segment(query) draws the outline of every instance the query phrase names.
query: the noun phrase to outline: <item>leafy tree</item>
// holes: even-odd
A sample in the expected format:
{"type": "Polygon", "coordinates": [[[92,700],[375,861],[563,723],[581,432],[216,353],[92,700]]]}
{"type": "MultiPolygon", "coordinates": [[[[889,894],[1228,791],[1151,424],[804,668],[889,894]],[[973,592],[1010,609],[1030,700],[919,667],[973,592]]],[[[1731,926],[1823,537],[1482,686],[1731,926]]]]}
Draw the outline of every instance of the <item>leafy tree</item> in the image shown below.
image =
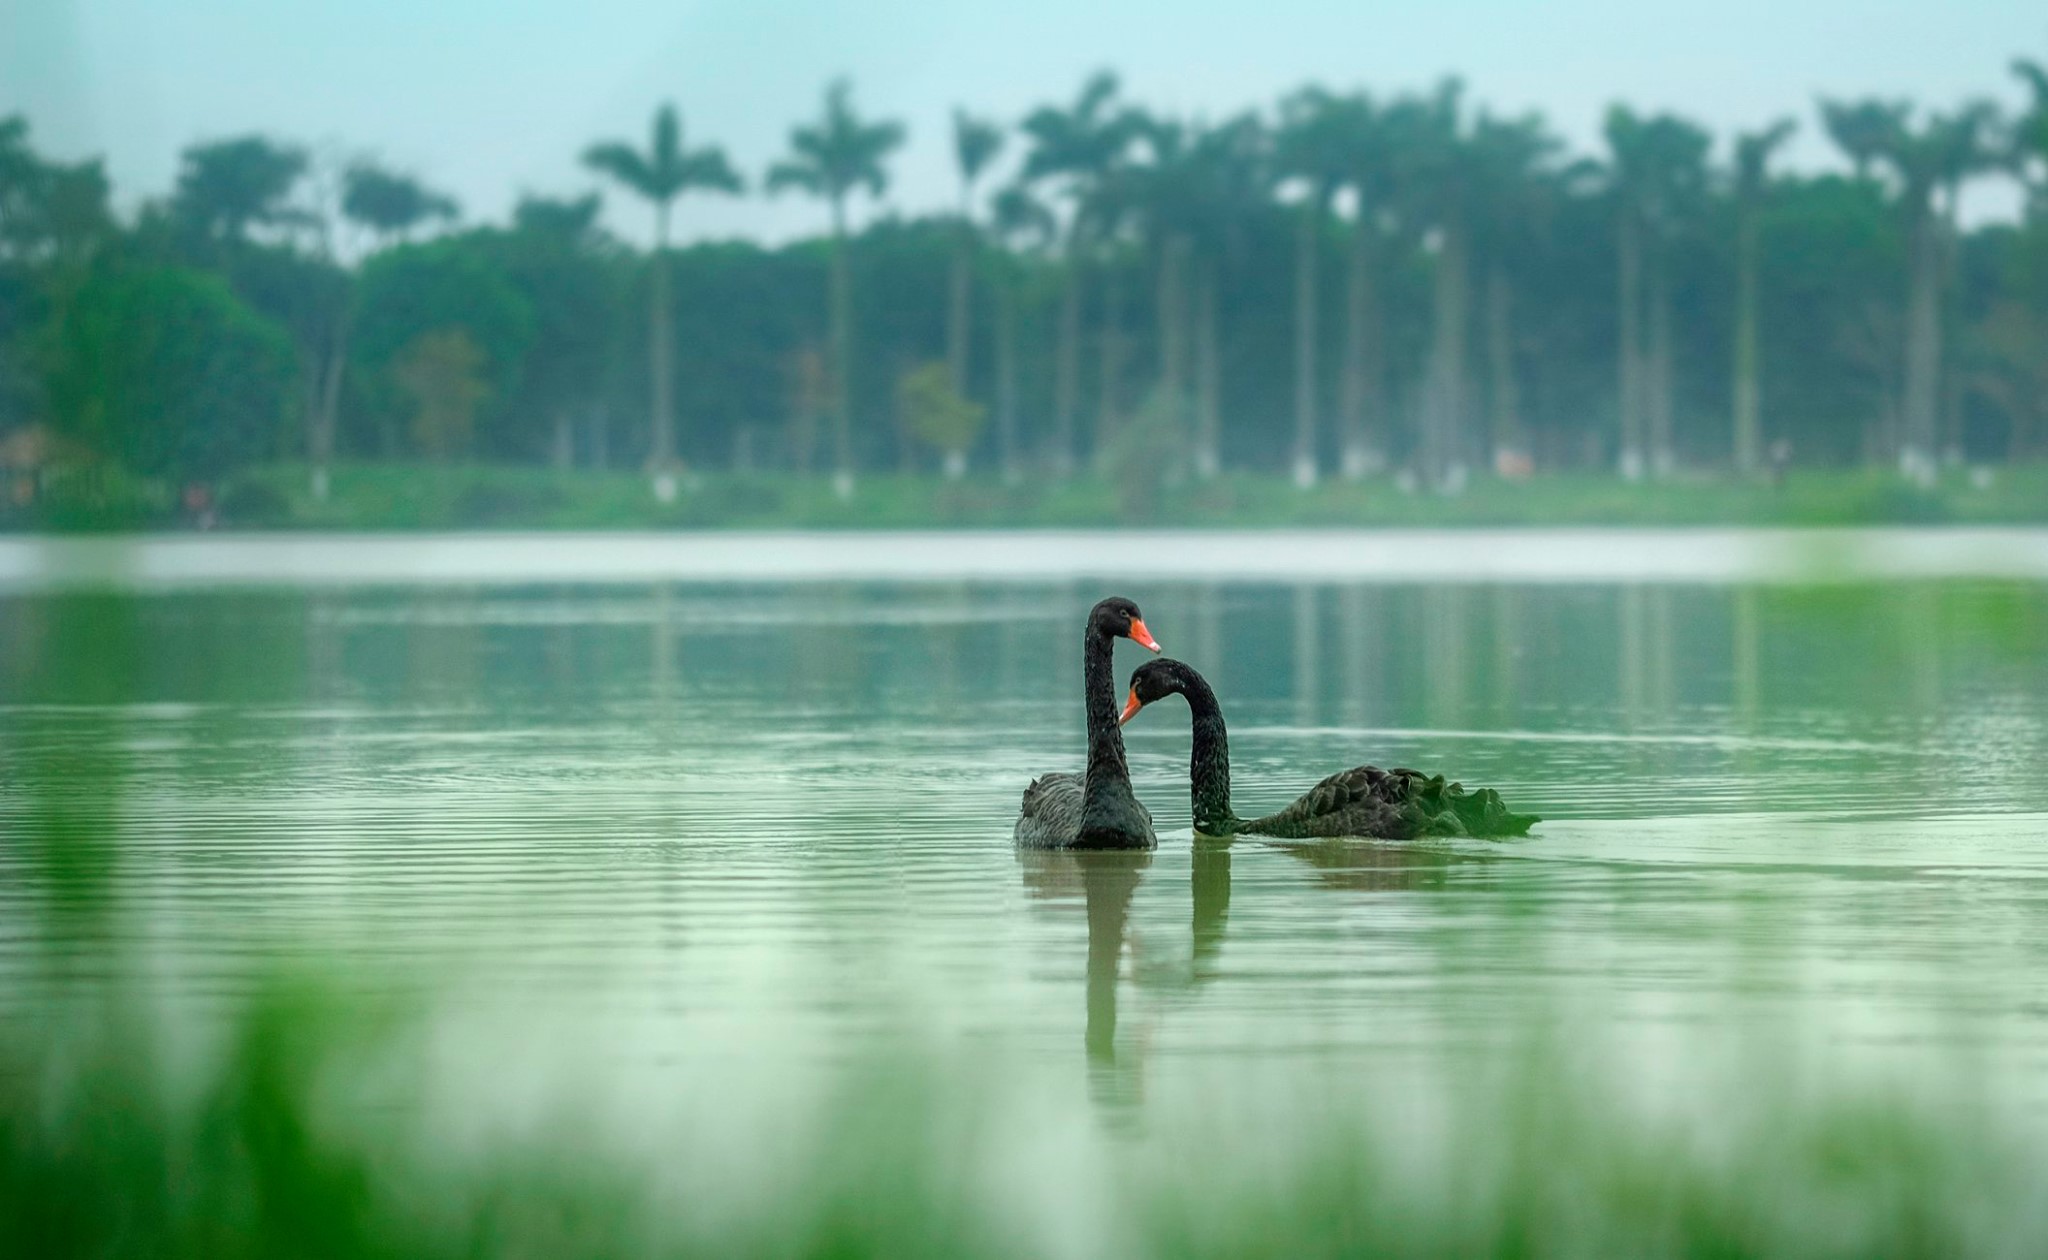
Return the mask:
{"type": "Polygon", "coordinates": [[[986,408],[962,397],[951,385],[949,367],[937,361],[915,367],[898,378],[897,405],[902,425],[909,432],[936,449],[944,456],[943,469],[948,480],[959,479],[966,471],[968,454],[985,416],[986,408]]]}
{"type": "Polygon", "coordinates": [[[671,205],[684,193],[698,189],[738,194],[743,183],[717,145],[691,149],[684,142],[680,117],[672,104],[665,104],[656,111],[647,151],[638,150],[624,142],[605,142],[591,146],[584,154],[584,163],[654,204],[656,233],[650,292],[650,466],[656,470],[657,491],[673,482],[663,481],[676,456],[673,396],[669,236],[671,205]]]}
{"type": "Polygon", "coordinates": [[[887,189],[886,159],[905,141],[905,128],[895,121],[864,122],[853,108],[851,84],[842,78],[827,86],[822,116],[814,123],[795,126],[790,133],[791,157],[774,165],[767,180],[771,191],[794,188],[825,200],[830,207],[832,226],[829,315],[837,486],[842,497],[852,493],[854,469],[851,381],[852,351],[852,296],[848,257],[847,200],[861,189],[878,199],[887,189]]]}
{"type": "Polygon", "coordinates": [[[434,459],[467,453],[471,443],[476,410],[492,393],[485,378],[486,356],[464,328],[455,327],[430,329],[415,336],[393,360],[391,370],[394,381],[413,403],[412,434],[414,449],[434,459]]]}
{"type": "Polygon", "coordinates": [[[455,200],[433,191],[412,177],[386,170],[371,162],[363,161],[351,165],[344,173],[341,208],[347,217],[371,230],[385,243],[406,238],[417,227],[432,220],[451,221],[460,214],[455,200]]]}
{"type": "Polygon", "coordinates": [[[95,268],[63,324],[48,391],[59,430],[144,476],[212,479],[237,466],[272,456],[292,373],[292,350],[285,331],[243,305],[223,279],[184,268],[111,262],[95,268]]]}
{"type": "Polygon", "coordinates": [[[383,418],[383,444],[389,453],[399,448],[398,431],[406,402],[418,402],[415,394],[403,399],[393,397],[392,388],[407,389],[398,378],[399,364],[425,334],[461,330],[481,354],[478,372],[488,390],[477,398],[476,432],[484,447],[498,446],[495,423],[504,417],[508,401],[520,396],[521,371],[535,332],[534,312],[493,254],[488,235],[466,235],[395,247],[372,256],[363,266],[356,293],[354,353],[369,379],[381,385],[378,410],[383,418]]]}
{"type": "Polygon", "coordinates": [[[257,134],[243,137],[193,145],[185,149],[171,205],[173,218],[204,243],[233,246],[244,242],[253,228],[287,226],[302,222],[302,216],[289,202],[290,194],[308,170],[309,156],[300,147],[280,144],[257,134]]]}
{"type": "Polygon", "coordinates": [[[1761,469],[1762,437],[1758,315],[1759,234],[1762,208],[1770,188],[1769,164],[1771,157],[1792,135],[1797,127],[1793,119],[1779,119],[1761,130],[1736,136],[1734,162],[1734,191],[1737,213],[1737,268],[1733,400],[1733,447],[1736,470],[1745,477],[1754,477],[1761,469]]]}

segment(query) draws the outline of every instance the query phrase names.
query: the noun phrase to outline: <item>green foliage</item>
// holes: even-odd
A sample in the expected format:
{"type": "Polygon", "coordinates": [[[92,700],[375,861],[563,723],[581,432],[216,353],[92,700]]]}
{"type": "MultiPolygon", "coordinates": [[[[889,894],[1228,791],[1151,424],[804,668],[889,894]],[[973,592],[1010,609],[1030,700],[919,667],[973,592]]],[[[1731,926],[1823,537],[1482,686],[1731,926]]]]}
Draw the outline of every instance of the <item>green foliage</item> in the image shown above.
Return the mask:
{"type": "Polygon", "coordinates": [[[399,388],[413,404],[412,433],[414,449],[430,457],[463,454],[470,448],[476,411],[492,392],[483,377],[486,357],[463,328],[438,328],[417,334],[393,360],[390,373],[399,388]]]}
{"type": "MultiPolygon", "coordinates": [[[[376,404],[411,421],[420,398],[417,376],[409,386],[400,377],[418,370],[423,337],[459,332],[477,355],[468,372],[478,389],[470,403],[480,423],[489,424],[504,413],[505,400],[518,394],[526,355],[536,331],[533,309],[491,255],[489,238],[465,235],[382,251],[364,265],[356,296],[354,346],[357,365],[379,385],[376,404]]],[[[452,341],[438,341],[438,361],[445,367],[452,341]]]]}
{"type": "Polygon", "coordinates": [[[242,303],[219,277],[176,267],[111,262],[98,268],[69,302],[54,331],[53,366],[47,388],[56,427],[89,448],[144,475],[213,479],[238,466],[275,455],[292,375],[292,349],[286,332],[242,303]]]}
{"type": "Polygon", "coordinates": [[[943,454],[959,459],[970,449],[985,417],[986,408],[960,396],[952,387],[946,363],[936,361],[921,365],[906,372],[899,378],[896,391],[899,420],[908,432],[943,454]]]}

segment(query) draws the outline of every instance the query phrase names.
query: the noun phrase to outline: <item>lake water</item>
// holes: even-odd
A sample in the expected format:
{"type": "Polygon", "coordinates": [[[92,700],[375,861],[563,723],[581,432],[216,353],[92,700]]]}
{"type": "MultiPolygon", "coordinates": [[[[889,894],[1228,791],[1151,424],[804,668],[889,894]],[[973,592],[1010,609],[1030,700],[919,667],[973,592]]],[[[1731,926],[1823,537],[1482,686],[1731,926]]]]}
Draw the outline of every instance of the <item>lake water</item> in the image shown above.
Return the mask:
{"type": "MultiPolygon", "coordinates": [[[[941,1240],[970,1227],[1038,1255],[1222,1249],[1302,1228],[1273,1203],[1335,1176],[1327,1200],[1404,1206],[1395,1235],[1501,1251],[1517,1227],[1652,1250],[1619,1203],[1682,1219],[1657,1186],[1702,1181],[1752,1210],[1846,1248],[1887,1246],[1903,1167],[1937,1197],[1918,1240],[1994,1242],[2048,1222],[1996,1177],[1964,1195],[1940,1178],[1993,1166],[2021,1189],[2048,1176],[2048,584],[2030,576],[2048,541],[2008,533],[1996,564],[1938,541],[1855,537],[1825,553],[1879,561],[1800,570],[1765,540],[1513,535],[1422,581],[1404,540],[1362,540],[1321,578],[1300,548],[1244,535],[1176,537],[1168,565],[1125,537],[1028,558],[1028,539],[981,540],[1002,580],[973,580],[967,560],[904,574],[875,539],[839,580],[821,559],[767,582],[666,558],[631,581],[605,543],[486,540],[403,548],[384,577],[284,542],[186,541],[182,570],[119,541],[68,555],[0,553],[0,797],[0,993],[6,1040],[30,1061],[95,1002],[146,1013],[146,1058],[179,1079],[211,1079],[249,1006],[285,983],[315,985],[346,1025],[403,1030],[328,1061],[318,1130],[455,1166],[510,1148],[601,1150],[632,1198],[684,1205],[665,1237],[763,1239],[763,1223],[876,1177],[941,1240]],[[1366,761],[1442,771],[1545,818],[1527,840],[1193,844],[1188,828],[1185,707],[1154,705],[1127,730],[1134,781],[1162,829],[1156,855],[1018,855],[1008,837],[1025,782],[1081,762],[1078,638],[1088,605],[1108,592],[1136,598],[1166,652],[1204,670],[1226,706],[1240,811],[1262,813],[1330,771],[1366,761]],[[1673,1171],[1622,1193],[1631,1160],[1673,1171]],[[1173,1219],[1210,1230],[1176,1249],[1173,1219]]],[[[1119,677],[1147,655],[1120,642],[1119,677]]]]}

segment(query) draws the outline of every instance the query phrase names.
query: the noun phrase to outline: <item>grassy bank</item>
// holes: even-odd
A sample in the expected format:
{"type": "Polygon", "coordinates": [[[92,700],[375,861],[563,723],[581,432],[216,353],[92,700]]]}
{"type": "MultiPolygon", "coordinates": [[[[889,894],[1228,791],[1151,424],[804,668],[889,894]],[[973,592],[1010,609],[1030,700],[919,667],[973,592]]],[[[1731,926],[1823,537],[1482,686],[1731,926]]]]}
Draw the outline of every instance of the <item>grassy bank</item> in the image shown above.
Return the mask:
{"type": "Polygon", "coordinates": [[[1271,1119],[1217,1096],[1204,1108],[1159,1107],[1142,1122],[1053,1130],[1033,1126],[1032,1094],[1005,1089],[1003,1071],[899,1057],[837,1069],[798,1124],[663,1099],[671,1128],[634,1138],[577,1120],[603,1111],[588,1085],[618,1064],[599,1054],[566,1096],[501,1117],[442,1099],[421,1075],[431,1038],[405,1018],[286,984],[243,1011],[196,1074],[167,1070],[162,1029],[124,1002],[73,1009],[28,1043],[0,1037],[0,1247],[14,1256],[354,1257],[1067,1256],[1822,1256],[2039,1254],[2048,1230],[2037,1201],[2040,1148],[1986,1100],[1799,1091],[1768,1075],[1707,1127],[1644,1117],[1556,1051],[1520,1056],[1518,1068],[1448,1072],[1425,1141],[1401,1119],[1406,1110],[1372,1088],[1304,1094],[1299,1121],[1276,1146],[1271,1119]]]}
{"type": "MultiPolygon", "coordinates": [[[[1999,468],[1986,477],[1955,469],[1931,490],[1912,487],[1887,471],[1799,470],[1774,487],[1701,474],[1653,484],[1627,484],[1607,475],[1561,474],[1520,482],[1478,478],[1456,495],[1403,490],[1392,478],[1327,482],[1307,492],[1268,474],[1232,474],[1209,482],[1135,487],[1097,478],[1005,484],[995,478],[941,479],[888,474],[864,478],[849,498],[837,496],[828,478],[772,474],[705,474],[688,479],[672,502],[658,501],[642,473],[509,467],[363,464],[335,468],[328,498],[314,499],[306,469],[280,465],[237,475],[220,486],[213,516],[222,527],[264,529],[1029,528],[1075,528],[1145,525],[1217,528],[1634,525],[1836,525],[2048,522],[2048,464],[1999,468]]],[[[168,492],[129,487],[120,495],[93,500],[56,498],[0,517],[0,526],[21,529],[172,528],[194,524],[197,516],[168,492]]]]}

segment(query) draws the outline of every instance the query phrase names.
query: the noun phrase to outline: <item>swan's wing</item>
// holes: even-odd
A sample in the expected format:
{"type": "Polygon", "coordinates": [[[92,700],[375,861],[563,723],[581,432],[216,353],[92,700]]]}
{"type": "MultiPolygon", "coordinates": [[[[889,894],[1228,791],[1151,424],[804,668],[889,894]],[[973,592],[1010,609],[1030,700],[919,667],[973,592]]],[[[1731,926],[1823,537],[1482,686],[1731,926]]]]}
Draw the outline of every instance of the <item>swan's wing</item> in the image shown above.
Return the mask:
{"type": "Polygon", "coordinates": [[[1525,834],[1537,818],[1510,813],[1492,788],[1468,793],[1461,784],[1407,769],[1383,770],[1368,764],[1331,775],[1281,811],[1246,824],[1241,830],[1255,834],[1288,837],[1325,837],[1348,836],[1408,839],[1423,836],[1501,837],[1525,834]]]}
{"type": "Polygon", "coordinates": [[[1033,780],[1025,790],[1014,834],[1016,843],[1025,847],[1050,848],[1069,846],[1079,833],[1083,795],[1083,778],[1081,774],[1064,772],[1045,775],[1033,780]]]}

